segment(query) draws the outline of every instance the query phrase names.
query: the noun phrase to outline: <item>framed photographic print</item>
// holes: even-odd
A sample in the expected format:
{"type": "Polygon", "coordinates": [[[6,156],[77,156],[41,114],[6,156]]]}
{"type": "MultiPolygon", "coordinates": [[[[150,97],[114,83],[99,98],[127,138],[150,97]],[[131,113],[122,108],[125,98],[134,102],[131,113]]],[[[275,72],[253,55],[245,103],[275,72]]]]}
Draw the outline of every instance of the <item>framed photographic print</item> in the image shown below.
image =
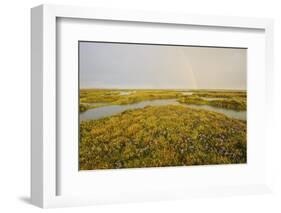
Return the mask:
{"type": "Polygon", "coordinates": [[[247,140],[246,117],[247,107],[246,74],[247,70],[246,61],[247,48],[206,47],[150,44],[118,43],[79,41],[79,102],[80,131],[79,150],[79,170],[134,168],[223,164],[242,164],[247,163],[247,140]]]}
{"type": "Polygon", "coordinates": [[[272,33],[273,27],[272,20],[268,19],[204,16],[194,16],[182,14],[165,14],[134,11],[103,10],[92,8],[43,5],[32,9],[32,48],[32,133],[31,192],[32,204],[42,207],[85,205],[104,203],[133,202],[148,200],[160,200],[204,196],[263,193],[270,192],[270,166],[269,155],[270,137],[267,133],[270,128],[272,100],[271,95],[273,65],[272,60],[272,33]]]}

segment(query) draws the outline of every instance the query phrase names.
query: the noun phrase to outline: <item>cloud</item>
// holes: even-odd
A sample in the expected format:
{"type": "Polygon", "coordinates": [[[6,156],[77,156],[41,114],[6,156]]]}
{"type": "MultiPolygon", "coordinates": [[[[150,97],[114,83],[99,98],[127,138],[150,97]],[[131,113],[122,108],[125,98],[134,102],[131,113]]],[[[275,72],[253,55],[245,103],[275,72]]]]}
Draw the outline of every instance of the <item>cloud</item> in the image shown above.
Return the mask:
{"type": "Polygon", "coordinates": [[[80,54],[80,65],[79,69],[80,73],[80,88],[142,88],[185,89],[246,89],[246,75],[247,63],[246,59],[247,49],[220,48],[179,46],[127,44],[111,43],[85,42],[80,42],[79,48],[80,54]]]}

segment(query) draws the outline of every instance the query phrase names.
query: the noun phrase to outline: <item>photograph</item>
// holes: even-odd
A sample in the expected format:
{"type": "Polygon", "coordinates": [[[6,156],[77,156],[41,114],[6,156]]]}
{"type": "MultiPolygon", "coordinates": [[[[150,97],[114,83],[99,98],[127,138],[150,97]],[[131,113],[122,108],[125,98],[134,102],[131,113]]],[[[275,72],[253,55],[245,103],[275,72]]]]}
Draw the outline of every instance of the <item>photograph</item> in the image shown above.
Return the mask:
{"type": "Polygon", "coordinates": [[[79,126],[79,170],[123,169],[136,168],[221,165],[238,164],[247,164],[247,48],[206,46],[196,46],[169,44],[155,44],[88,41],[78,41],[78,50],[79,106],[78,118],[79,126]]]}

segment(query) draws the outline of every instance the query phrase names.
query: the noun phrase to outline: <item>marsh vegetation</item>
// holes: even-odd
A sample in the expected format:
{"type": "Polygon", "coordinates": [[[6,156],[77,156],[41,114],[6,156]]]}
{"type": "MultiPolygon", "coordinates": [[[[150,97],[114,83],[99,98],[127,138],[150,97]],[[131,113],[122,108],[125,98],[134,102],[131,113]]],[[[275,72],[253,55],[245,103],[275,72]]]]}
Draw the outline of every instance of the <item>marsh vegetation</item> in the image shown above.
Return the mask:
{"type": "Polygon", "coordinates": [[[245,163],[247,159],[246,144],[246,122],[247,96],[245,91],[209,90],[194,90],[190,91],[182,90],[147,90],[91,89],[80,89],[80,129],[79,162],[81,170],[147,167],[222,164],[245,163]]]}

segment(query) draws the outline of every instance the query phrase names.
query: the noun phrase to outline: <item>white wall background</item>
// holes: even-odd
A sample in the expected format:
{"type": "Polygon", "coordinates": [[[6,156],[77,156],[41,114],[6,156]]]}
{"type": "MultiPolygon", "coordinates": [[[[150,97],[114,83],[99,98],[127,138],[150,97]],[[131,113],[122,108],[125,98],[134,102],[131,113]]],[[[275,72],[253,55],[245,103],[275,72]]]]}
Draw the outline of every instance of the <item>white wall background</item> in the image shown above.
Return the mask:
{"type": "MultiPolygon", "coordinates": [[[[0,212],[36,212],[41,210],[29,204],[30,152],[30,62],[30,8],[44,3],[69,4],[73,5],[105,7],[128,9],[149,10],[165,12],[181,12],[195,14],[206,14],[259,17],[269,17],[275,19],[275,88],[274,92],[275,102],[275,127],[272,138],[273,156],[274,177],[275,189],[272,195],[249,196],[217,198],[207,198],[178,201],[101,206],[66,209],[71,212],[81,211],[86,212],[149,212],[217,212],[276,212],[281,211],[281,170],[280,161],[281,139],[279,135],[281,112],[281,63],[279,59],[281,55],[281,4],[279,0],[214,0],[210,1],[198,0],[134,0],[82,0],[78,1],[70,0],[43,1],[35,0],[2,0],[0,10],[0,24],[1,28],[0,37],[0,63],[1,67],[0,88],[1,93],[0,118],[1,147],[0,152],[0,212]]],[[[59,213],[65,209],[46,210],[59,213]]]]}

